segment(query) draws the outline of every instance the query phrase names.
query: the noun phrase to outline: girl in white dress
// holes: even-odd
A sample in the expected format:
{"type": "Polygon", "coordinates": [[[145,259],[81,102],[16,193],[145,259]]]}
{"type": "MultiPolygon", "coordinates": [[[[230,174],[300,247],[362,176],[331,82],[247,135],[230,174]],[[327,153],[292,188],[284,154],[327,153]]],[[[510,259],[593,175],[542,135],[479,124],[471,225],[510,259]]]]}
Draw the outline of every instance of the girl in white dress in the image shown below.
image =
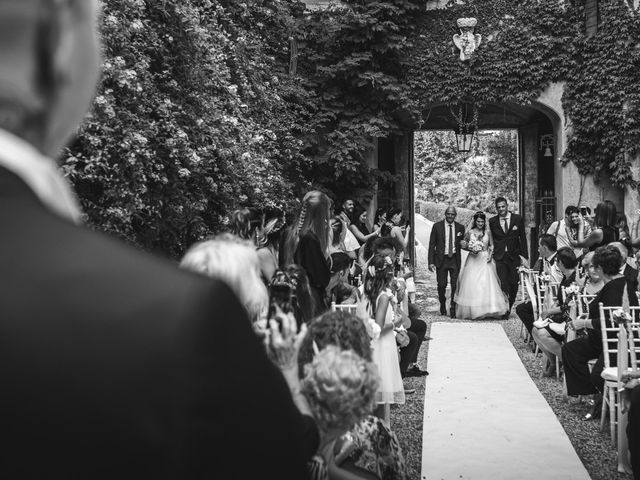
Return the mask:
{"type": "Polygon", "coordinates": [[[483,212],[477,212],[473,218],[471,226],[460,245],[470,251],[459,277],[454,300],[456,304],[456,318],[465,319],[500,318],[509,307],[508,300],[501,288],[495,264],[492,258],[493,243],[490,230],[487,226],[486,217],[483,212]]]}
{"type": "Polygon", "coordinates": [[[393,329],[402,325],[402,315],[394,315],[397,307],[396,299],[389,289],[390,284],[394,277],[393,262],[389,256],[375,255],[369,262],[364,272],[364,293],[368,303],[369,315],[374,318],[381,330],[379,337],[373,343],[372,361],[377,365],[380,378],[379,388],[376,394],[376,401],[379,406],[377,413],[389,426],[389,404],[394,403],[404,404],[405,400],[404,388],[399,365],[398,350],[393,329]]]}

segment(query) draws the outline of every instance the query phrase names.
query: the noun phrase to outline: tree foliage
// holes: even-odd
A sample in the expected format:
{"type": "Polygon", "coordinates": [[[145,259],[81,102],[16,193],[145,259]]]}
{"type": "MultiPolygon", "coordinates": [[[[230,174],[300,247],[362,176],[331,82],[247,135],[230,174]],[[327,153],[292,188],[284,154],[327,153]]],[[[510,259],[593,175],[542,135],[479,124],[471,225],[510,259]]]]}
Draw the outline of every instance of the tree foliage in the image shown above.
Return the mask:
{"type": "Polygon", "coordinates": [[[513,209],[518,207],[517,186],[518,161],[517,152],[517,132],[512,129],[479,133],[471,153],[457,153],[454,133],[441,131],[425,131],[416,133],[414,142],[416,198],[423,201],[450,204],[463,208],[493,212],[495,196],[505,196],[513,209]]]}
{"type": "Polygon", "coordinates": [[[64,167],[79,193],[90,223],[146,248],[179,256],[188,245],[220,228],[226,214],[241,205],[288,206],[309,184],[300,173],[308,169],[308,160],[301,154],[305,135],[309,134],[306,90],[283,67],[288,51],[287,23],[293,21],[297,6],[289,2],[237,2],[110,0],[104,6],[102,32],[104,47],[103,78],[91,114],[79,133],[78,141],[70,148],[64,167]]]}
{"type": "MultiPolygon", "coordinates": [[[[637,154],[640,141],[640,49],[637,44],[639,17],[625,0],[600,1],[602,22],[597,36],[587,39],[584,34],[584,13],[581,1],[452,0],[446,9],[426,11],[423,0],[345,0],[342,7],[309,13],[298,0],[104,0],[102,27],[104,50],[103,79],[90,115],[66,156],[64,168],[79,193],[89,224],[116,234],[143,247],[178,257],[189,244],[221,228],[229,211],[244,205],[293,207],[307,188],[323,188],[335,197],[345,192],[361,197],[375,183],[391,179],[366,163],[373,140],[419,128],[431,105],[471,101],[477,104],[511,102],[526,105],[534,101],[550,81],[565,81],[564,106],[572,125],[571,136],[564,161],[574,161],[581,173],[608,174],[616,185],[637,186],[630,172],[629,155],[637,154]],[[461,63],[451,41],[458,17],[475,16],[484,39],[470,62],[461,63]],[[290,70],[292,55],[298,66],[295,76],[290,70]]],[[[483,172],[488,164],[471,161],[459,167],[483,172]]],[[[445,154],[433,164],[455,166],[458,160],[445,154]]],[[[426,172],[445,172],[433,166],[425,165],[426,172]]]]}

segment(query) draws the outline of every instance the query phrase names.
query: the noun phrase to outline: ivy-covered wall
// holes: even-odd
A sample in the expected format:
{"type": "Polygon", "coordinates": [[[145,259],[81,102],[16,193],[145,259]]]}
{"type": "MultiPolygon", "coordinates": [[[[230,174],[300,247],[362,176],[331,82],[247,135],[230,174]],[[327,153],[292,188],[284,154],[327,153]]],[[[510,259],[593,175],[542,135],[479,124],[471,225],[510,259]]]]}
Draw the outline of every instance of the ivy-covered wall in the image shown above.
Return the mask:
{"type": "Polygon", "coordinates": [[[376,169],[369,160],[375,138],[389,137],[419,128],[431,104],[463,101],[531,104],[551,82],[564,82],[563,106],[570,130],[564,159],[583,173],[607,178],[617,187],[637,188],[631,163],[640,142],[640,79],[639,16],[626,0],[600,0],[601,23],[595,36],[586,38],[583,0],[453,0],[437,10],[427,10],[425,0],[342,0],[342,7],[306,12],[299,0],[105,0],[102,24],[104,51],[103,80],[89,118],[65,157],[64,169],[75,184],[90,224],[144,247],[178,257],[192,242],[223,228],[227,213],[245,204],[292,209],[306,188],[323,188],[336,199],[345,192],[361,197],[374,186],[394,181],[393,175],[376,169]],[[475,16],[483,41],[469,63],[461,64],[452,43],[457,18],[475,16]]]}
{"type": "Polygon", "coordinates": [[[462,99],[480,104],[484,102],[514,102],[526,105],[534,101],[551,82],[562,82],[564,86],[563,108],[568,120],[569,140],[562,161],[574,163],[582,175],[607,176],[615,186],[636,188],[636,179],[632,178],[629,159],[638,154],[640,105],[637,98],[640,91],[640,50],[637,43],[640,31],[640,12],[633,11],[632,2],[621,0],[603,0],[599,2],[600,21],[596,35],[587,38],[584,5],[581,1],[543,1],[467,0],[463,2],[450,2],[446,7],[425,12],[417,22],[419,33],[409,54],[413,60],[410,67],[411,87],[423,105],[440,102],[455,104],[462,99]],[[462,17],[478,18],[477,32],[483,35],[482,43],[468,63],[459,62],[451,38],[457,32],[456,19],[462,17]]]}

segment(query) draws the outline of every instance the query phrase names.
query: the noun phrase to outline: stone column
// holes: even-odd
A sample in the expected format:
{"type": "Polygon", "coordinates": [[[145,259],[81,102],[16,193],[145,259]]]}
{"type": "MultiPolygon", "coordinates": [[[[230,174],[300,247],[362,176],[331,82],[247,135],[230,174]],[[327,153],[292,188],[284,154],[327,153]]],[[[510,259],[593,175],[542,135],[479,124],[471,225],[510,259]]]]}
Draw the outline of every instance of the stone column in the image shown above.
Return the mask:
{"type": "MultiPolygon", "coordinates": [[[[536,206],[535,199],[537,198],[538,188],[538,124],[534,124],[521,127],[518,130],[520,150],[520,164],[521,192],[522,203],[520,212],[524,219],[525,226],[527,230],[526,235],[529,242],[531,243],[531,230],[536,227],[536,206]]],[[[531,254],[531,249],[529,244],[529,251],[531,254]]]]}
{"type": "MultiPolygon", "coordinates": [[[[624,210],[629,226],[632,239],[640,238],[640,228],[639,224],[640,220],[640,215],[636,212],[640,210],[640,193],[636,190],[625,186],[624,193],[624,210]]],[[[631,168],[633,177],[636,181],[640,179],[640,154],[630,161],[632,165],[631,168]]]]}

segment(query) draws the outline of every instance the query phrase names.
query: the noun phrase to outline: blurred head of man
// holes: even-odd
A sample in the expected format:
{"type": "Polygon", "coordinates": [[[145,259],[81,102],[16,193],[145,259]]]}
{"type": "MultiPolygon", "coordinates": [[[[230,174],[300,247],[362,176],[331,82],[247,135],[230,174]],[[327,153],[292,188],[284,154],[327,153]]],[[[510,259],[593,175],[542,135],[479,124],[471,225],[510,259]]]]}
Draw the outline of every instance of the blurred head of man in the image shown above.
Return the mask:
{"type": "Polygon", "coordinates": [[[67,144],[89,108],[94,94],[99,74],[100,52],[97,28],[98,0],[0,0],[0,127],[24,139],[46,155],[56,157],[62,148],[67,144]]]}

